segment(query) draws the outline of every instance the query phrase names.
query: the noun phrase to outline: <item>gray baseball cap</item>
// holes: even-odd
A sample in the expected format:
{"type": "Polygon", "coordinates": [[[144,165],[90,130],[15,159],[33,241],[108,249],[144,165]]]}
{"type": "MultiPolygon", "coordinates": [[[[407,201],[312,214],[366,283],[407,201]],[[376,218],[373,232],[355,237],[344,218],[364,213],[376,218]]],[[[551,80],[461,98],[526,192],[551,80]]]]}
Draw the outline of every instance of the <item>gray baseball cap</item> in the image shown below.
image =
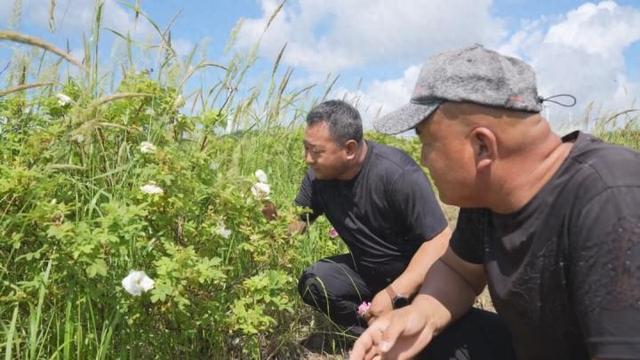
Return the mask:
{"type": "Polygon", "coordinates": [[[410,102],[394,112],[374,120],[374,128],[382,133],[395,134],[400,133],[415,127],[433,112],[445,101],[462,102],[469,102],[484,105],[531,112],[540,112],[542,108],[541,100],[538,95],[534,70],[519,59],[502,55],[494,51],[486,49],[479,44],[471,47],[443,52],[432,57],[424,64],[418,77],[410,102]]]}

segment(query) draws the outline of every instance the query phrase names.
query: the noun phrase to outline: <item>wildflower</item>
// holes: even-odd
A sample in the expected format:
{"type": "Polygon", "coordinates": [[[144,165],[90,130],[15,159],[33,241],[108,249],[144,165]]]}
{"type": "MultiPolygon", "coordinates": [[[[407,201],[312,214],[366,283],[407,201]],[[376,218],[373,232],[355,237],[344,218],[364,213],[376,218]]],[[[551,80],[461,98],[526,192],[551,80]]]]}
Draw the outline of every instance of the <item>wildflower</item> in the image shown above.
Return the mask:
{"type": "Polygon", "coordinates": [[[80,134],[76,134],[71,137],[71,140],[79,144],[83,143],[85,139],[84,135],[80,134]]]}
{"type": "Polygon", "coordinates": [[[216,230],[217,234],[221,236],[226,239],[228,239],[229,238],[231,234],[231,230],[230,230],[226,228],[224,223],[220,223],[217,229],[216,230]]]}
{"type": "Polygon", "coordinates": [[[251,191],[253,195],[256,199],[267,199],[270,192],[270,187],[267,183],[257,182],[251,187],[251,191]]]}
{"type": "Polygon", "coordinates": [[[371,307],[371,303],[369,302],[363,301],[358,307],[357,312],[359,316],[364,317],[367,313],[368,312],[370,307],[371,307]]]}
{"type": "Polygon", "coordinates": [[[219,168],[220,164],[216,162],[212,162],[214,161],[210,162],[209,167],[210,170],[215,171],[219,168]]]}
{"type": "Polygon", "coordinates": [[[130,294],[136,296],[140,296],[143,292],[147,292],[153,288],[155,283],[154,280],[147,276],[144,271],[131,271],[128,276],[123,279],[121,283],[124,289],[130,294]]]}
{"type": "Polygon", "coordinates": [[[258,180],[259,183],[267,184],[268,183],[266,174],[263,170],[259,169],[257,171],[256,169],[255,175],[258,180]]]}
{"type": "Polygon", "coordinates": [[[59,93],[55,95],[58,100],[59,107],[60,106],[64,106],[62,107],[69,105],[73,100],[68,96],[62,93],[59,93]]]}
{"type": "Polygon", "coordinates": [[[156,146],[150,142],[146,141],[143,141],[140,145],[140,151],[143,153],[155,153],[156,149],[156,146]]]}
{"type": "Polygon", "coordinates": [[[331,228],[329,231],[329,234],[330,238],[335,238],[339,236],[339,235],[337,231],[335,228],[331,228]]]}
{"type": "Polygon", "coordinates": [[[141,191],[146,194],[157,195],[163,194],[163,189],[153,183],[149,183],[140,187],[141,191]]]}

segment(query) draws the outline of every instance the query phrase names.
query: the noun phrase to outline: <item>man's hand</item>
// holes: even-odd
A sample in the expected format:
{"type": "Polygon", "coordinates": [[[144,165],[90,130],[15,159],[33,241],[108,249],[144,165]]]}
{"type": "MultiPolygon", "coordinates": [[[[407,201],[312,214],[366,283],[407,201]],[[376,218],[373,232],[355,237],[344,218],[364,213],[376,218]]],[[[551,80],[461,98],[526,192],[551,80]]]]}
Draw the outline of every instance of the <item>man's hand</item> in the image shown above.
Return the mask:
{"type": "Polygon", "coordinates": [[[376,294],[371,301],[371,305],[368,311],[365,319],[370,326],[376,319],[389,312],[393,310],[393,305],[392,300],[387,292],[383,289],[376,294]]]}
{"type": "Polygon", "coordinates": [[[482,265],[468,263],[459,258],[450,248],[443,257],[431,266],[420,291],[409,306],[387,313],[372,323],[356,342],[351,355],[351,359],[378,359],[406,359],[416,355],[430,342],[433,336],[441,331],[452,321],[459,318],[471,308],[477,294],[483,289],[486,282],[482,265]]]}
{"type": "Polygon", "coordinates": [[[275,204],[271,201],[267,199],[265,199],[261,202],[263,203],[263,207],[261,211],[264,217],[269,221],[273,220],[278,216],[277,211],[275,204]]]}
{"type": "Polygon", "coordinates": [[[356,341],[350,355],[349,360],[392,359],[409,359],[417,354],[428,345],[435,333],[425,309],[415,305],[410,305],[400,309],[388,312],[373,322],[365,332],[356,341]]]}

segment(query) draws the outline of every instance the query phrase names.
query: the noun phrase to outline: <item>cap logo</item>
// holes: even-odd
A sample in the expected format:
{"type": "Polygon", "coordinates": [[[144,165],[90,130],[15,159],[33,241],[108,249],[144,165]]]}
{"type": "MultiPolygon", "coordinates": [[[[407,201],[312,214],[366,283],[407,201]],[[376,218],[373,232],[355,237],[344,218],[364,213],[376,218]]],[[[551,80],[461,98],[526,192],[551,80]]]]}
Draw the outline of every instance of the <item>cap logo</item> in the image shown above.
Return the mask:
{"type": "Polygon", "coordinates": [[[516,96],[510,96],[509,98],[509,102],[516,103],[523,103],[525,101],[524,97],[519,95],[514,95],[516,96]]]}

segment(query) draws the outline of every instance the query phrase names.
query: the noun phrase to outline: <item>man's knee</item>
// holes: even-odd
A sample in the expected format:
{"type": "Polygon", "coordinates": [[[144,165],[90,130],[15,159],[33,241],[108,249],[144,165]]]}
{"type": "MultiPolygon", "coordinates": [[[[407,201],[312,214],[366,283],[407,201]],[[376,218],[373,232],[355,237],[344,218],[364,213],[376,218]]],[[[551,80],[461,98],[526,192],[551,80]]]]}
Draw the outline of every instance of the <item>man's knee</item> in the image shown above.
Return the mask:
{"type": "Polygon", "coordinates": [[[320,273],[318,275],[316,263],[303,271],[298,281],[298,291],[301,297],[306,304],[314,306],[318,306],[321,304],[325,304],[329,294],[323,282],[320,273]]]}
{"type": "Polygon", "coordinates": [[[512,346],[510,333],[505,325],[495,313],[472,308],[468,313],[446,328],[443,332],[436,336],[425,350],[416,358],[423,359],[481,359],[504,360],[515,360],[515,354],[512,346]]]}

